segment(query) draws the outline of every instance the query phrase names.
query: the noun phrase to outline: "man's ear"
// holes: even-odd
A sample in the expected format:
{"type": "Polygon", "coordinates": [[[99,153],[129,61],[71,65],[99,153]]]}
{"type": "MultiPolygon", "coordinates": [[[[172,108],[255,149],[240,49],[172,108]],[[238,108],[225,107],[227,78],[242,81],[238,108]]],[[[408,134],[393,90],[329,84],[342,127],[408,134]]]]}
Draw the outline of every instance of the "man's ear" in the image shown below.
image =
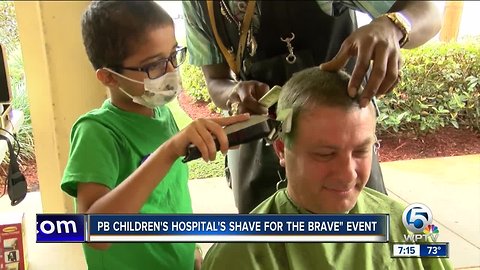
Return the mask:
{"type": "Polygon", "coordinates": [[[280,139],[277,139],[273,144],[274,149],[279,159],[279,162],[282,167],[285,167],[285,146],[284,142],[280,139]]]}
{"type": "Polygon", "coordinates": [[[96,72],[96,76],[97,78],[104,86],[109,87],[117,87],[118,85],[118,83],[112,73],[105,69],[97,69],[96,72]]]}

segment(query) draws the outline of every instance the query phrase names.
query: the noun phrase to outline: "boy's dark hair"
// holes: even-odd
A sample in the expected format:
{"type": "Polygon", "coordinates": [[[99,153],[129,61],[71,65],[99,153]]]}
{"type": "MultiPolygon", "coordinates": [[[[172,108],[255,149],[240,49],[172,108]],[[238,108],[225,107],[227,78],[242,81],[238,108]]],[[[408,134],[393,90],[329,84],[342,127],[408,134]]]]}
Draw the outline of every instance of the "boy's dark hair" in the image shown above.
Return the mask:
{"type": "Polygon", "coordinates": [[[135,51],[136,47],[144,42],[149,31],[160,26],[173,26],[173,19],[158,4],[152,1],[92,1],[84,13],[81,22],[83,42],[89,59],[95,70],[104,67],[121,65],[125,58],[126,58],[135,51]]]}

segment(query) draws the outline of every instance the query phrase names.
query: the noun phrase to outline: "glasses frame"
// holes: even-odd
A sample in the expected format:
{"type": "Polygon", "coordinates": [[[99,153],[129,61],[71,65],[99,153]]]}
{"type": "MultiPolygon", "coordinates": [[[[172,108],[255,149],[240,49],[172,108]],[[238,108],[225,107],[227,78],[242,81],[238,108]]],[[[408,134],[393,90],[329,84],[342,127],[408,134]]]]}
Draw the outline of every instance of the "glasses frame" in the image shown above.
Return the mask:
{"type": "Polygon", "coordinates": [[[176,50],[168,57],[159,59],[153,62],[140,67],[133,67],[117,66],[113,66],[109,68],[115,69],[119,69],[137,71],[146,73],[149,79],[155,79],[160,77],[166,74],[167,66],[169,62],[171,63],[174,68],[176,68],[180,66],[185,60],[186,59],[187,47],[183,46],[177,46],[176,50]],[[149,71],[150,67],[155,66],[160,64],[163,63],[163,67],[164,72],[160,75],[155,77],[151,76],[149,71]],[[175,64],[173,60],[177,55],[179,53],[184,53],[185,57],[182,62],[175,64]]]}

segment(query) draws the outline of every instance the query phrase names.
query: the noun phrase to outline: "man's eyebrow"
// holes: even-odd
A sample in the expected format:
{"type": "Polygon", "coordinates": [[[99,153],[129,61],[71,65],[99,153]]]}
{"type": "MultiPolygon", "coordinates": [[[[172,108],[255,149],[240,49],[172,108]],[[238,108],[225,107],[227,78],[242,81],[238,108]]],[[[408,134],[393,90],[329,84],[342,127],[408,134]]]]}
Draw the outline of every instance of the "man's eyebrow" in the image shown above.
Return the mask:
{"type": "Polygon", "coordinates": [[[170,54],[175,51],[175,50],[178,46],[178,43],[175,43],[175,44],[172,48],[169,54],[169,55],[159,54],[152,56],[148,57],[144,59],[140,62],[141,65],[144,64],[148,62],[150,62],[150,60],[155,60],[163,58],[166,58],[171,55],[170,54]]]}
{"type": "MultiPolygon", "coordinates": [[[[366,147],[375,142],[375,137],[373,136],[368,138],[367,138],[357,145],[354,146],[354,148],[361,148],[366,147]]],[[[323,144],[315,147],[315,149],[330,149],[335,150],[339,148],[336,145],[324,144],[323,144]]]]}
{"type": "Polygon", "coordinates": [[[370,137],[364,140],[362,143],[358,144],[355,148],[361,148],[369,146],[369,145],[374,143],[375,139],[375,137],[373,136],[371,137],[370,137]]]}

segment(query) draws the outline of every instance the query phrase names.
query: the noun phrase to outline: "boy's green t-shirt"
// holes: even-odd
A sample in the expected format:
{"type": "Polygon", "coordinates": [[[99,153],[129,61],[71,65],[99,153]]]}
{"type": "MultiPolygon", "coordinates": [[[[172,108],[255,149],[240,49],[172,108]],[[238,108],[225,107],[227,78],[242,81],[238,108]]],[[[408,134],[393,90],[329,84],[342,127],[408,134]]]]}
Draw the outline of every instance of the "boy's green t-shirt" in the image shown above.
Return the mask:
{"type": "MultiPolygon", "coordinates": [[[[164,106],[156,108],[154,118],[120,110],[107,99],[102,106],[80,117],[73,126],[70,139],[71,143],[69,158],[64,174],[61,185],[62,190],[76,198],[78,183],[96,183],[104,185],[111,189],[115,188],[135,170],[139,167],[142,162],[163,143],[178,132],[178,128],[168,107],[164,106]]],[[[193,269],[195,243],[113,243],[109,249],[103,251],[94,249],[84,244],[84,251],[87,263],[89,269],[193,269]]],[[[154,190],[139,213],[192,213],[191,200],[188,188],[188,167],[178,159],[172,166],[168,173],[154,190]]]]}

